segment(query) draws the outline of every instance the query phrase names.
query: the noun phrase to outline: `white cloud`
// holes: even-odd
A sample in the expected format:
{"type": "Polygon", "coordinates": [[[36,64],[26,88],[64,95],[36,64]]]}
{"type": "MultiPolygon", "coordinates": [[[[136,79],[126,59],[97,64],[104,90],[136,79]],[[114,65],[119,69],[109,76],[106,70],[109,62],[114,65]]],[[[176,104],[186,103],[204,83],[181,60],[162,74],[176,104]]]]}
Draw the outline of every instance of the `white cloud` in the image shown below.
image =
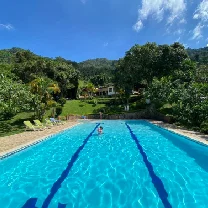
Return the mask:
{"type": "MultiPolygon", "coordinates": [[[[171,25],[177,19],[183,19],[183,16],[186,9],[186,0],[142,0],[142,5],[138,12],[139,14],[137,23],[132,27],[137,31],[138,31],[142,29],[144,20],[149,19],[147,18],[151,16],[154,18],[159,22],[163,20],[166,13],[168,15],[167,18],[167,24],[171,25]]],[[[185,19],[182,21],[185,22],[185,19]]]]}
{"type": "Polygon", "coordinates": [[[193,34],[192,39],[199,39],[203,37],[202,34],[202,30],[204,27],[204,25],[202,25],[199,23],[195,28],[193,31],[193,34]]]}
{"type": "Polygon", "coordinates": [[[0,24],[0,28],[2,28],[8,30],[13,30],[14,29],[13,25],[9,24],[0,24]]]}
{"type": "Polygon", "coordinates": [[[203,28],[207,25],[208,19],[208,0],[203,0],[198,6],[195,12],[194,11],[193,19],[199,20],[199,22],[193,31],[193,34],[192,39],[199,39],[203,37],[202,32],[203,28]]]}
{"type": "Polygon", "coordinates": [[[138,32],[139,31],[143,28],[143,24],[141,20],[139,20],[133,27],[134,30],[138,32]]]}
{"type": "Polygon", "coordinates": [[[174,34],[176,35],[180,35],[184,33],[186,31],[183,29],[179,29],[175,31],[174,34]]]}
{"type": "Polygon", "coordinates": [[[184,18],[180,20],[179,23],[180,24],[186,24],[187,22],[184,18]]]}
{"type": "Polygon", "coordinates": [[[194,19],[198,19],[204,22],[208,21],[208,0],[203,0],[198,6],[197,10],[195,12],[193,17],[194,19]]]}

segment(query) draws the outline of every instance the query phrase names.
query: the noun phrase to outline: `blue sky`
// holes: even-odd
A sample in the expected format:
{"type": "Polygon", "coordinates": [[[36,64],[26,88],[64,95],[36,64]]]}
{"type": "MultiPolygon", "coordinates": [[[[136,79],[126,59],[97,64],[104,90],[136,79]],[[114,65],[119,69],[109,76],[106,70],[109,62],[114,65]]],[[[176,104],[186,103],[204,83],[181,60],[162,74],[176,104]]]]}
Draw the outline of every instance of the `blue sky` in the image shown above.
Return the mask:
{"type": "Polygon", "coordinates": [[[0,49],[15,47],[19,47],[30,50],[39,55],[50,57],[54,57],[61,56],[67,59],[78,61],[82,61],[88,59],[104,57],[110,59],[117,59],[124,56],[125,52],[131,48],[134,44],[139,44],[143,45],[147,42],[155,42],[159,44],[170,44],[176,41],[183,43],[186,47],[197,48],[208,46],[208,0],[43,0],[37,0],[33,1],[25,0],[1,0],[0,5],[0,49]]]}

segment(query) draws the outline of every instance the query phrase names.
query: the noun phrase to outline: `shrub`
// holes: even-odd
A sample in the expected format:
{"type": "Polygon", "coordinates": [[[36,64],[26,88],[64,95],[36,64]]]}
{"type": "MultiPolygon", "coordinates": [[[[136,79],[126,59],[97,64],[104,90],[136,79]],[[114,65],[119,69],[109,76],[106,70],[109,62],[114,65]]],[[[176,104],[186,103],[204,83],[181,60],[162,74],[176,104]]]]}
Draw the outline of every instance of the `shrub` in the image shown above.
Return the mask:
{"type": "Polygon", "coordinates": [[[66,102],[66,99],[64,98],[60,98],[58,101],[59,104],[63,107],[66,102]]]}
{"type": "Polygon", "coordinates": [[[56,109],[56,115],[59,116],[62,112],[62,107],[61,106],[57,106],[56,109]]]}
{"type": "Polygon", "coordinates": [[[200,128],[201,132],[206,133],[208,133],[208,121],[204,121],[203,123],[202,121],[202,125],[201,123],[200,128]]]}
{"type": "Polygon", "coordinates": [[[145,109],[146,107],[146,103],[144,99],[142,99],[136,102],[136,108],[139,109],[145,109]]]}

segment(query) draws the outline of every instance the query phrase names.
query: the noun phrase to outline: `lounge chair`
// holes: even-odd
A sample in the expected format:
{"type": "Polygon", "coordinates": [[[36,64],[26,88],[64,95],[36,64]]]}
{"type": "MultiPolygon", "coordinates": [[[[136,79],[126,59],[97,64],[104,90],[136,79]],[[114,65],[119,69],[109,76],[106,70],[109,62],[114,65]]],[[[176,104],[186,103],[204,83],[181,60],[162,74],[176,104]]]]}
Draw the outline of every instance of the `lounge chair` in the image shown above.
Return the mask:
{"type": "Polygon", "coordinates": [[[44,124],[39,121],[41,120],[36,120],[38,119],[34,120],[35,126],[38,126],[44,128],[49,128],[54,125],[50,124],[52,125],[48,124],[44,124]]]}
{"type": "Polygon", "coordinates": [[[54,118],[50,118],[50,121],[55,124],[60,125],[58,124],[63,124],[66,123],[60,120],[58,120],[54,118]]]}
{"type": "Polygon", "coordinates": [[[52,120],[46,119],[45,118],[46,124],[47,125],[53,126],[57,124],[50,121],[52,120]]]}
{"type": "Polygon", "coordinates": [[[24,121],[24,123],[26,127],[25,131],[26,130],[33,130],[34,131],[39,130],[43,130],[43,128],[39,126],[35,126],[29,121],[24,121]]]}

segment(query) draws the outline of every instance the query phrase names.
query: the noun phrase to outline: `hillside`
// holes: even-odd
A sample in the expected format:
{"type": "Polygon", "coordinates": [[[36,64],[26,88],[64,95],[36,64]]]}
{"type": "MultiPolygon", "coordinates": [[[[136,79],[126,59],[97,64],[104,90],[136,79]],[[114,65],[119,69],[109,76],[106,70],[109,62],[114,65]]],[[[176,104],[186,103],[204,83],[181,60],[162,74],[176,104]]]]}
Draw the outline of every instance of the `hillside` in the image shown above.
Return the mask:
{"type": "Polygon", "coordinates": [[[14,63],[15,61],[15,54],[18,52],[22,52],[26,50],[19,48],[12,48],[10,49],[6,49],[0,50],[0,63],[7,63],[11,64],[9,63],[14,63]]]}
{"type": "MultiPolygon", "coordinates": [[[[14,48],[16,47],[9,49],[0,50],[0,64],[4,63],[9,64],[34,60],[36,61],[41,59],[47,61],[54,61],[64,63],[68,65],[72,65],[75,69],[79,71],[80,77],[83,80],[90,81],[95,85],[103,85],[113,80],[114,72],[116,66],[117,60],[109,60],[105,58],[90,59],[79,63],[75,62],[76,61],[67,60],[61,57],[52,58],[42,57],[31,52],[32,51],[22,49],[20,48],[14,48]]],[[[189,48],[188,47],[187,52],[191,60],[198,62],[200,64],[208,64],[208,47],[204,47],[206,48],[193,49],[189,48]]]]}
{"type": "Polygon", "coordinates": [[[111,68],[109,67],[114,67],[117,61],[115,60],[109,60],[105,58],[99,58],[95,59],[90,59],[79,63],[79,67],[98,67],[96,68],[102,67],[111,68]]]}
{"type": "Polygon", "coordinates": [[[117,61],[113,60],[109,60],[104,58],[101,58],[97,59],[93,59],[84,61],[79,63],[78,66],[78,70],[80,71],[81,79],[89,81],[89,80],[95,85],[104,85],[107,83],[112,81],[115,68],[115,65],[117,61]]]}
{"type": "Polygon", "coordinates": [[[205,48],[194,49],[188,48],[187,50],[188,54],[191,59],[192,60],[197,62],[201,64],[208,64],[208,47],[203,47],[205,48]]]}

